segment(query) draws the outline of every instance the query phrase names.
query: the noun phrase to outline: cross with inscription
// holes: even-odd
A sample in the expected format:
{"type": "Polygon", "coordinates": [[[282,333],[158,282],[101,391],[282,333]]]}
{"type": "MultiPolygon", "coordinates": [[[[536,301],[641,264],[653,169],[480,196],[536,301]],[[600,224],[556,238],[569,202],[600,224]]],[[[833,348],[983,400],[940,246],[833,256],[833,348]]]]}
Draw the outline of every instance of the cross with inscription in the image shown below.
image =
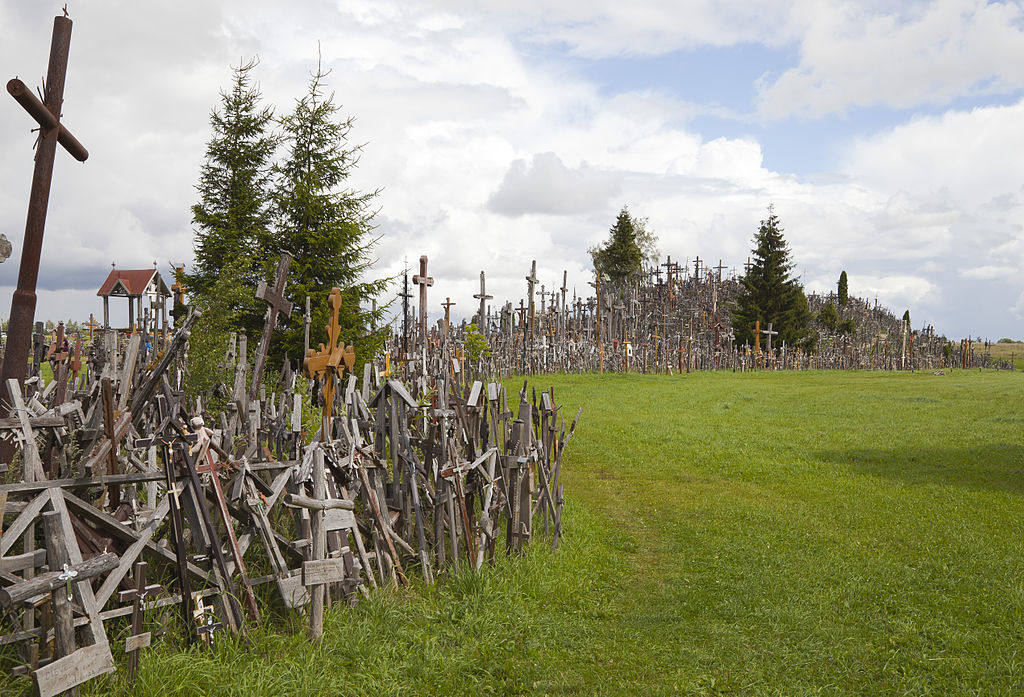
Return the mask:
{"type": "Polygon", "coordinates": [[[256,291],[256,297],[266,302],[268,306],[266,312],[265,323],[260,343],[255,356],[249,395],[249,400],[254,400],[259,390],[259,386],[267,355],[272,334],[277,325],[278,313],[282,313],[287,316],[291,314],[293,305],[284,295],[288,270],[293,257],[287,252],[282,252],[274,276],[273,287],[269,288],[265,282],[261,280],[256,291]]]}
{"type": "Polygon", "coordinates": [[[427,287],[432,286],[434,282],[434,278],[427,276],[427,270],[428,256],[422,255],[419,261],[419,274],[414,275],[413,279],[413,283],[419,286],[419,310],[420,314],[419,319],[421,346],[425,349],[426,345],[427,329],[427,287]]]}
{"type": "Polygon", "coordinates": [[[54,21],[47,75],[43,89],[43,101],[39,100],[21,80],[14,78],[7,83],[7,90],[39,125],[34,166],[17,287],[13,294],[8,328],[8,340],[0,373],[0,401],[10,403],[7,393],[8,379],[13,378],[21,382],[26,376],[36,301],[36,286],[57,142],[77,160],[83,162],[88,158],[88,151],[60,122],[72,24],[68,17],[57,16],[54,21]]]}

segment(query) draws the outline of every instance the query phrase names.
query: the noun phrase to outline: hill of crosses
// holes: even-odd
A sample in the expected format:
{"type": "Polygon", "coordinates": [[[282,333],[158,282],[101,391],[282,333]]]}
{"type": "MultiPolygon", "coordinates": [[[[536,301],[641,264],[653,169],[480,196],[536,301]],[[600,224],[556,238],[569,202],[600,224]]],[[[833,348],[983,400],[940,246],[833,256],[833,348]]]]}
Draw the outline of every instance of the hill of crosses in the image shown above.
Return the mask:
{"type": "MultiPolygon", "coordinates": [[[[340,289],[320,289],[316,302],[326,305],[326,324],[313,327],[313,307],[296,308],[285,298],[292,259],[286,252],[254,295],[266,308],[259,336],[231,335],[217,368],[229,378],[198,392],[189,385],[188,354],[205,326],[202,312],[189,306],[182,281],[166,286],[155,270],[114,270],[100,289],[105,311],[110,298],[128,298],[129,325],[119,330],[93,320],[74,331],[60,323],[51,335],[32,316],[47,194],[35,185],[4,356],[0,437],[0,639],[6,671],[30,677],[41,696],[56,695],[117,669],[133,677],[150,646],[170,627],[188,643],[211,647],[222,634],[244,635],[271,613],[299,613],[315,639],[322,633],[325,605],[354,605],[376,588],[433,582],[457,569],[479,570],[500,555],[521,556],[532,544],[558,547],[563,531],[562,461],[581,416],[561,410],[553,390],[537,390],[520,377],[557,373],[685,373],[693,371],[920,370],[1003,366],[968,341],[952,344],[928,326],[917,330],[875,302],[832,294],[807,297],[817,339],[814,347],[781,341],[770,317],[756,324],[751,341],[737,342],[731,314],[742,288],[742,276],[698,259],[683,265],[666,258],[621,281],[598,272],[584,280],[594,290],[589,297],[569,296],[569,278],[539,279],[535,264],[523,270],[523,297],[495,299],[486,290],[486,269],[480,270],[479,304],[471,320],[451,321],[451,301],[439,303],[445,280],[430,277],[428,257],[420,257],[418,273],[398,279],[397,314],[377,355],[362,356],[342,339],[340,289]],[[282,316],[306,317],[302,359],[273,361],[270,350],[282,316]],[[173,327],[165,305],[174,298],[173,327]],[[440,307],[444,318],[427,322],[440,307]]],[[[83,161],[89,154],[58,119],[71,21],[58,16],[44,102],[15,79],[7,87],[41,127],[35,174],[47,189],[57,144],[83,161]]]]}

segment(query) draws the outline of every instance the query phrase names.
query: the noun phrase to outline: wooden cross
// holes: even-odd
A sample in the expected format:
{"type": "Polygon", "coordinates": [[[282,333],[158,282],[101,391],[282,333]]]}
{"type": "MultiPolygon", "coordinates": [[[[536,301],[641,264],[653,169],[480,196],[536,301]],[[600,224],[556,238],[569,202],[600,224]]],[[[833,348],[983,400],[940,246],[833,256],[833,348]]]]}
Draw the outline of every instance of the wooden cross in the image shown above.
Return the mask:
{"type": "Polygon", "coordinates": [[[473,295],[474,298],[479,300],[478,320],[480,324],[480,328],[482,332],[487,333],[487,328],[484,320],[486,312],[486,301],[491,299],[494,297],[487,294],[485,288],[485,272],[481,269],[480,276],[480,289],[479,293],[473,295]]]}
{"type": "Polygon", "coordinates": [[[686,372],[690,374],[692,363],[692,346],[695,340],[693,335],[694,323],[693,317],[691,317],[690,328],[689,334],[686,338],[687,346],[687,361],[686,372]]]}
{"type": "Polygon", "coordinates": [[[413,283],[419,286],[419,298],[420,314],[419,321],[421,346],[426,347],[427,327],[427,287],[432,286],[434,282],[433,278],[427,275],[427,270],[428,256],[422,255],[419,261],[419,274],[414,275],[413,279],[413,283]]]}
{"type": "Polygon", "coordinates": [[[447,341],[450,329],[450,307],[456,305],[456,303],[451,301],[450,297],[446,297],[446,302],[442,303],[442,305],[445,309],[444,323],[445,327],[444,338],[447,341]]]}
{"type": "Polygon", "coordinates": [[[720,258],[719,264],[712,268],[718,271],[718,277],[717,279],[718,283],[722,283],[722,272],[726,267],[722,264],[722,260],[720,258]]]}
{"type": "Polygon", "coordinates": [[[7,379],[13,378],[21,382],[26,376],[36,301],[36,286],[57,142],[76,159],[83,162],[88,158],[88,151],[60,122],[72,24],[70,18],[58,16],[54,21],[47,75],[43,90],[44,100],[40,101],[24,83],[16,77],[7,83],[7,90],[40,126],[36,146],[35,159],[17,288],[13,294],[9,319],[8,340],[0,370],[0,402],[10,404],[7,393],[7,379]]]}
{"type": "Polygon", "coordinates": [[[256,291],[256,297],[265,301],[268,305],[263,332],[254,360],[254,364],[249,394],[249,399],[254,400],[257,395],[269,347],[271,336],[277,325],[278,312],[282,313],[287,316],[291,314],[293,304],[284,297],[287,275],[292,257],[288,252],[282,252],[275,274],[272,288],[268,288],[267,284],[261,280],[256,291]]]}
{"type": "Polygon", "coordinates": [[[134,572],[135,588],[120,592],[117,597],[121,603],[132,602],[132,635],[125,639],[125,652],[128,657],[127,676],[129,682],[133,682],[138,666],[138,651],[149,646],[151,642],[151,632],[142,632],[143,626],[143,601],[148,597],[158,592],[162,588],[160,584],[146,585],[146,577],[147,563],[143,561],[137,561],[134,566],[134,572]]]}
{"type": "Polygon", "coordinates": [[[695,259],[695,273],[694,275],[697,279],[699,276],[701,265],[701,260],[699,254],[695,259]]]}
{"type": "Polygon", "coordinates": [[[766,329],[759,332],[767,336],[767,351],[770,357],[772,350],[771,346],[772,342],[772,337],[777,335],[780,333],[777,331],[773,331],[773,323],[769,322],[766,329]]]}
{"type": "MultiPolygon", "coordinates": [[[[331,309],[331,313],[327,327],[328,345],[320,344],[318,350],[308,349],[303,365],[307,376],[316,378],[320,382],[324,401],[321,437],[324,442],[328,441],[334,394],[334,376],[340,377],[346,368],[351,372],[355,365],[354,347],[345,345],[340,339],[341,330],[338,317],[341,305],[341,290],[335,286],[331,291],[328,301],[331,309]]],[[[421,261],[425,265],[426,256],[421,261]]]]}
{"type": "Polygon", "coordinates": [[[530,337],[531,349],[533,342],[534,327],[535,321],[535,304],[534,297],[535,287],[538,281],[536,274],[536,259],[531,262],[531,273],[524,278],[528,283],[528,301],[530,328],[530,337]]]}

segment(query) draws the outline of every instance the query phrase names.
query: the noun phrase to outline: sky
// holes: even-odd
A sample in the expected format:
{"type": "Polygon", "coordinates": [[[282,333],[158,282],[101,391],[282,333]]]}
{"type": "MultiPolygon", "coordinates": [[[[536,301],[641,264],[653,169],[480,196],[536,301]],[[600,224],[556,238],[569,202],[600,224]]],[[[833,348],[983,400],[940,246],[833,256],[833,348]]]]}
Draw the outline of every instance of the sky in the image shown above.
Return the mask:
{"type": "MultiPolygon", "coordinates": [[[[96,290],[111,268],[160,268],[191,262],[194,189],[210,133],[209,116],[238,62],[259,57],[255,75],[267,103],[283,115],[302,94],[319,52],[342,112],[356,119],[351,139],[364,147],[350,184],[358,191],[380,190],[375,274],[391,276],[429,255],[431,316],[449,296],[457,319],[475,311],[480,270],[487,273],[487,291],[499,299],[523,297],[531,259],[548,291],[568,272],[570,293],[590,294],[588,248],[602,241],[624,204],[656,233],[660,252],[682,262],[700,258],[740,270],[769,203],[780,217],[802,281],[811,291],[828,291],[845,268],[852,294],[868,297],[951,336],[1024,337],[1024,64],[1024,8],[1021,3],[956,0],[925,2],[563,0],[559,3],[365,0],[333,2],[79,0],[67,4],[74,23],[62,121],[91,152],[83,164],[58,149],[39,279],[37,318],[83,318],[102,309],[96,290]]],[[[0,316],[6,316],[17,275],[32,168],[33,122],[14,100],[0,94],[0,230],[14,245],[12,257],[0,265],[0,316]]],[[[53,17],[64,2],[0,0],[0,75],[38,86],[45,72],[53,17]]],[[[112,320],[127,313],[112,301],[112,320]]]]}

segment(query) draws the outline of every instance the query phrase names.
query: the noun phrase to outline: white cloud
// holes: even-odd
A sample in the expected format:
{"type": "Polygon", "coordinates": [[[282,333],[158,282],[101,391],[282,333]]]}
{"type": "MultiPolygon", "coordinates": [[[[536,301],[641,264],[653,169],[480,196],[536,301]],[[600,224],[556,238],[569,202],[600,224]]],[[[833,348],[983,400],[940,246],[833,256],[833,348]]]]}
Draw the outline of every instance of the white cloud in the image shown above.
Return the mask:
{"type": "Polygon", "coordinates": [[[568,169],[554,152],[535,154],[529,165],[523,158],[512,162],[499,187],[489,199],[488,206],[492,211],[505,215],[515,217],[528,213],[564,215],[585,213],[596,208],[605,208],[610,197],[620,189],[621,174],[596,170],[585,163],[576,168],[568,169]]]}

